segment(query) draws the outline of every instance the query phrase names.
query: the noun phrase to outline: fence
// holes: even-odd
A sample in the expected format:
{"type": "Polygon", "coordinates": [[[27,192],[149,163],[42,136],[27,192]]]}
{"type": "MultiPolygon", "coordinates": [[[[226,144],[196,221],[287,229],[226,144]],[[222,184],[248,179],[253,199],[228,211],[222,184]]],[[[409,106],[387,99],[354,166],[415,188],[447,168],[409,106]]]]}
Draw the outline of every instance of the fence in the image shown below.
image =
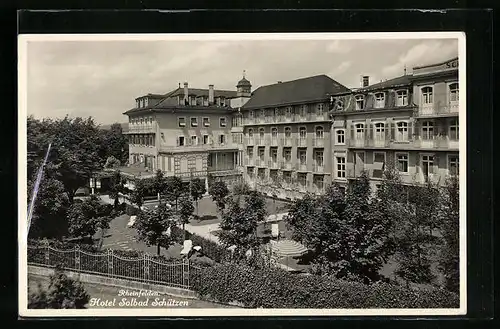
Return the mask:
{"type": "Polygon", "coordinates": [[[125,279],[142,282],[166,285],[179,288],[190,289],[190,279],[200,268],[191,265],[187,259],[181,261],[169,263],[152,257],[145,254],[141,257],[132,258],[119,256],[113,253],[113,249],[102,253],[92,253],[81,250],[78,246],[73,249],[65,250],[56,249],[50,246],[28,246],[28,264],[47,267],[54,267],[58,265],[62,266],[64,269],[82,273],[102,275],[112,278],[116,278],[125,279]]]}

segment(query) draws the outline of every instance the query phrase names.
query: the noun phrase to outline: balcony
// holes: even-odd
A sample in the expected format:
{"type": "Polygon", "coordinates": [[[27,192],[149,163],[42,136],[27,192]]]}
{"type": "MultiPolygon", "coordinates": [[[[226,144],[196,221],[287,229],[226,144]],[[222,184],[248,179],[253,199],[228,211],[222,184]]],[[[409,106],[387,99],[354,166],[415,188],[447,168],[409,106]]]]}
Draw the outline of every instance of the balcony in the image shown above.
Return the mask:
{"type": "Polygon", "coordinates": [[[307,138],[298,138],[297,140],[296,138],[297,147],[307,147],[307,138]]]}
{"type": "Polygon", "coordinates": [[[280,168],[284,170],[291,170],[293,169],[293,165],[290,160],[288,161],[284,161],[280,163],[280,168]]]}
{"type": "Polygon", "coordinates": [[[450,149],[454,149],[459,150],[459,141],[456,139],[451,139],[446,136],[442,136],[429,139],[422,139],[417,137],[413,144],[414,148],[433,149],[444,149],[446,150],[450,149]]]}
{"type": "Polygon", "coordinates": [[[360,148],[369,147],[378,148],[376,147],[385,148],[390,147],[390,140],[388,139],[351,139],[347,141],[347,145],[350,147],[360,148]]]}
{"type": "Polygon", "coordinates": [[[172,152],[200,151],[221,150],[234,150],[238,149],[238,145],[230,142],[223,143],[215,142],[211,142],[207,144],[195,144],[187,143],[181,146],[161,146],[159,151],[172,152]]]}
{"type": "Polygon", "coordinates": [[[272,160],[268,161],[268,167],[271,169],[278,169],[280,168],[279,163],[277,160],[272,160]]]}
{"type": "Polygon", "coordinates": [[[296,170],[299,171],[303,171],[301,172],[308,171],[307,164],[305,163],[300,163],[296,164],[296,170]]]}
{"type": "Polygon", "coordinates": [[[415,111],[415,116],[422,118],[428,117],[445,116],[449,116],[458,115],[459,111],[459,107],[458,103],[448,103],[447,105],[435,104],[421,104],[415,111]]]}
{"type": "Polygon", "coordinates": [[[325,168],[324,164],[319,164],[315,163],[313,166],[313,172],[318,173],[325,173],[325,168]]]}
{"type": "Polygon", "coordinates": [[[269,116],[261,117],[261,116],[254,118],[246,118],[243,122],[244,125],[257,125],[262,124],[285,123],[296,123],[305,122],[326,121],[330,120],[327,110],[323,113],[313,113],[281,115],[275,116],[269,116]]]}
{"type": "Polygon", "coordinates": [[[269,140],[269,145],[272,146],[278,146],[280,145],[279,141],[281,141],[276,137],[271,137],[269,140]]]}
{"type": "Polygon", "coordinates": [[[313,147],[324,147],[325,145],[325,139],[323,138],[314,138],[313,141],[313,147]]]}
{"type": "Polygon", "coordinates": [[[289,138],[282,138],[281,141],[282,146],[287,147],[292,147],[293,145],[293,140],[290,136],[289,138]]]}
{"type": "Polygon", "coordinates": [[[260,167],[264,167],[266,166],[265,162],[263,158],[258,158],[253,161],[255,161],[255,165],[260,167]]]}
{"type": "Polygon", "coordinates": [[[155,133],[155,126],[151,125],[129,125],[128,131],[127,134],[146,133],[155,133]]]}
{"type": "Polygon", "coordinates": [[[268,144],[269,140],[264,139],[266,138],[261,137],[257,137],[256,139],[255,137],[255,145],[266,146],[268,144]]]}

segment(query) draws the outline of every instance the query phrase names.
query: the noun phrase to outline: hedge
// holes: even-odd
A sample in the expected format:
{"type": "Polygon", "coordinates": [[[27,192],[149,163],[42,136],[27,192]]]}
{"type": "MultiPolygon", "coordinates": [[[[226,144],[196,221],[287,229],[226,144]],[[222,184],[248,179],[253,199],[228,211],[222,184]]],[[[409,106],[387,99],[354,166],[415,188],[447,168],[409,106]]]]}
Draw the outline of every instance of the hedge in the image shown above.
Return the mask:
{"type": "Polygon", "coordinates": [[[383,283],[368,285],[360,283],[339,280],[334,278],[324,276],[291,274],[281,269],[274,268],[266,269],[257,269],[241,265],[231,264],[223,264],[205,268],[196,271],[191,281],[191,287],[198,293],[200,298],[222,303],[235,303],[250,308],[335,308],[339,309],[348,308],[454,308],[459,307],[459,298],[456,294],[440,289],[417,289],[383,283]]]}
{"type": "MultiPolygon", "coordinates": [[[[214,242],[203,237],[190,232],[186,231],[186,239],[192,240],[194,246],[201,246],[202,250],[202,253],[217,263],[221,263],[226,260],[230,259],[230,252],[221,245],[214,242]]],[[[178,243],[182,244],[183,233],[182,228],[178,227],[174,227],[172,230],[172,234],[178,238],[178,243]]]]}

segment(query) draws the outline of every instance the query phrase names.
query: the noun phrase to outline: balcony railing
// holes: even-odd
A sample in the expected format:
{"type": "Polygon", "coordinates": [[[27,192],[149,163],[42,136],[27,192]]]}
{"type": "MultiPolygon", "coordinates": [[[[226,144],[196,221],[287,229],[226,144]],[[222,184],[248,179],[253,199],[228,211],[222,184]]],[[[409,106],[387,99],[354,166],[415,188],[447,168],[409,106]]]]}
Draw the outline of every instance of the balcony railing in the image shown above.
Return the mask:
{"type": "Polygon", "coordinates": [[[266,116],[262,117],[260,116],[252,118],[245,118],[242,123],[245,125],[267,124],[276,123],[299,122],[310,121],[330,121],[329,116],[326,110],[322,113],[308,113],[300,114],[300,113],[288,115],[287,114],[283,115],[278,115],[266,116]]]}
{"type": "Polygon", "coordinates": [[[151,125],[129,125],[128,132],[129,133],[154,133],[155,131],[155,126],[151,125]]]}
{"type": "Polygon", "coordinates": [[[282,138],[281,141],[282,146],[286,147],[290,147],[293,146],[293,138],[289,137],[290,138],[282,138]]]}
{"type": "Polygon", "coordinates": [[[324,164],[316,164],[316,162],[313,166],[313,171],[317,173],[323,173],[325,172],[325,168],[324,164]]]}
{"type": "Polygon", "coordinates": [[[258,158],[256,159],[255,160],[255,164],[256,166],[265,167],[266,165],[264,159],[258,158]]]}
{"type": "Polygon", "coordinates": [[[269,140],[270,144],[269,142],[269,145],[274,146],[278,146],[280,145],[279,141],[281,140],[276,137],[271,137],[269,140]]]}
{"type": "Polygon", "coordinates": [[[435,104],[421,104],[415,111],[415,116],[422,117],[430,117],[443,115],[458,114],[459,112],[459,107],[458,103],[448,103],[447,105],[435,104]]]}
{"type": "Polygon", "coordinates": [[[307,138],[298,138],[297,140],[296,138],[296,143],[298,147],[306,147],[307,145],[307,138]]]}
{"type": "Polygon", "coordinates": [[[253,158],[245,158],[245,165],[248,166],[255,166],[255,162],[253,158]]]}
{"type": "Polygon", "coordinates": [[[293,163],[292,165],[291,161],[282,161],[280,164],[281,169],[290,170],[294,169],[293,168],[293,163]]]}
{"type": "Polygon", "coordinates": [[[250,146],[255,145],[255,140],[252,136],[251,138],[249,137],[250,138],[245,138],[245,141],[246,145],[250,146]]]}
{"type": "Polygon", "coordinates": [[[299,163],[297,164],[296,165],[296,170],[301,171],[308,171],[307,164],[305,163],[299,163]]]}
{"type": "Polygon", "coordinates": [[[257,137],[255,140],[255,145],[261,145],[263,146],[268,145],[269,141],[269,140],[264,139],[266,138],[257,137]]]}
{"type": "Polygon", "coordinates": [[[443,136],[437,137],[430,139],[426,139],[418,138],[418,135],[413,144],[414,147],[419,148],[443,149],[458,149],[459,147],[459,141],[455,139],[451,139],[447,137],[443,136]]]}
{"type": "Polygon", "coordinates": [[[279,169],[279,162],[276,160],[277,161],[271,160],[269,161],[268,162],[268,167],[271,169],[279,169]]]}
{"type": "Polygon", "coordinates": [[[325,145],[325,139],[323,138],[314,138],[313,141],[313,147],[324,147],[325,145]]]}

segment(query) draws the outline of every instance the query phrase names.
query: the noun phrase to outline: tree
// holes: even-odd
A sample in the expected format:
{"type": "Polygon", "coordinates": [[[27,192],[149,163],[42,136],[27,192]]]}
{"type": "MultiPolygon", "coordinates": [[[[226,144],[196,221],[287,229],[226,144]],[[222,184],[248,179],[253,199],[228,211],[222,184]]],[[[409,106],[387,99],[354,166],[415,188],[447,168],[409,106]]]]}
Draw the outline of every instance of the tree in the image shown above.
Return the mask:
{"type": "Polygon", "coordinates": [[[183,195],[187,193],[188,191],[185,184],[183,183],[182,179],[176,176],[171,176],[166,178],[165,188],[164,192],[167,198],[167,200],[175,201],[175,206],[177,211],[177,209],[178,199],[183,195]]]}
{"type": "Polygon", "coordinates": [[[134,183],[134,187],[131,192],[130,195],[130,201],[134,204],[136,204],[138,208],[141,208],[144,203],[144,198],[146,195],[149,188],[148,184],[142,179],[136,179],[134,183]]]}
{"type": "Polygon", "coordinates": [[[112,214],[113,206],[101,203],[97,197],[93,195],[88,199],[81,202],[77,202],[72,204],[68,212],[69,234],[74,237],[81,237],[92,236],[100,229],[109,229],[109,223],[112,219],[112,214]]]}
{"type": "Polygon", "coordinates": [[[459,232],[459,181],[458,176],[452,176],[446,180],[445,186],[440,195],[441,205],[439,213],[439,217],[441,221],[440,231],[444,241],[439,257],[439,267],[445,278],[445,288],[459,294],[460,282],[460,276],[459,261],[460,257],[459,252],[460,237],[459,232]]]}
{"type": "Polygon", "coordinates": [[[229,194],[229,191],[227,186],[224,181],[220,180],[215,180],[209,187],[209,194],[211,195],[212,199],[216,204],[218,210],[221,215],[222,215],[226,205],[226,198],[229,194]]]}
{"type": "Polygon", "coordinates": [[[124,193],[125,191],[124,181],[122,176],[121,175],[120,171],[116,171],[111,175],[109,196],[113,199],[114,199],[114,205],[115,209],[118,207],[119,203],[119,199],[120,193],[124,193]]]}
{"type": "MultiPolygon", "coordinates": [[[[68,209],[70,205],[69,200],[65,192],[63,184],[58,180],[47,175],[44,175],[38,189],[38,194],[35,202],[30,231],[30,236],[39,237],[55,238],[64,236],[68,231],[68,224],[66,220],[68,209]]],[[[28,182],[28,193],[30,198],[33,189],[34,179],[28,182]]]]}
{"type": "Polygon", "coordinates": [[[108,169],[112,169],[120,167],[121,163],[120,164],[120,160],[117,159],[113,156],[109,156],[106,161],[104,168],[108,169]]]}
{"type": "Polygon", "coordinates": [[[158,201],[160,201],[160,197],[161,193],[165,190],[167,182],[166,178],[165,178],[163,173],[160,169],[155,172],[155,175],[152,180],[151,184],[153,189],[157,195],[158,201]]]}
{"type": "Polygon", "coordinates": [[[189,223],[189,219],[190,219],[194,211],[194,207],[191,200],[187,197],[184,197],[180,199],[179,219],[182,224],[182,226],[184,233],[184,239],[185,241],[186,233],[185,228],[185,224],[189,223]]]}
{"type": "Polygon", "coordinates": [[[255,191],[251,191],[248,195],[240,196],[236,196],[233,198],[228,198],[228,211],[223,214],[220,226],[222,230],[219,236],[221,242],[227,247],[235,245],[236,249],[234,255],[237,260],[243,259],[246,251],[250,249],[255,250],[259,244],[257,237],[257,227],[259,222],[265,219],[265,201],[261,194],[255,191]]]}
{"type": "Polygon", "coordinates": [[[191,196],[196,203],[196,211],[198,215],[198,202],[203,196],[206,192],[206,189],[204,181],[198,178],[195,178],[190,181],[190,192],[191,196]]]}
{"type": "Polygon", "coordinates": [[[173,226],[174,219],[172,209],[162,202],[157,208],[147,209],[140,212],[136,226],[139,239],[145,242],[149,246],[157,246],[157,254],[160,255],[160,246],[167,248],[175,242],[175,239],[166,234],[167,229],[173,226]]]}
{"type": "Polygon", "coordinates": [[[105,158],[111,156],[117,159],[120,163],[125,164],[128,160],[128,143],[127,136],[123,134],[123,130],[121,124],[117,123],[113,123],[109,129],[100,129],[100,138],[102,141],[100,151],[101,157],[105,158]]]}
{"type": "Polygon", "coordinates": [[[50,277],[49,285],[47,290],[44,290],[40,283],[38,286],[38,291],[31,293],[29,297],[28,308],[35,309],[84,309],[86,304],[90,301],[90,296],[86,291],[82,283],[74,280],[70,278],[62,271],[61,267],[56,267],[55,272],[50,277]]]}

